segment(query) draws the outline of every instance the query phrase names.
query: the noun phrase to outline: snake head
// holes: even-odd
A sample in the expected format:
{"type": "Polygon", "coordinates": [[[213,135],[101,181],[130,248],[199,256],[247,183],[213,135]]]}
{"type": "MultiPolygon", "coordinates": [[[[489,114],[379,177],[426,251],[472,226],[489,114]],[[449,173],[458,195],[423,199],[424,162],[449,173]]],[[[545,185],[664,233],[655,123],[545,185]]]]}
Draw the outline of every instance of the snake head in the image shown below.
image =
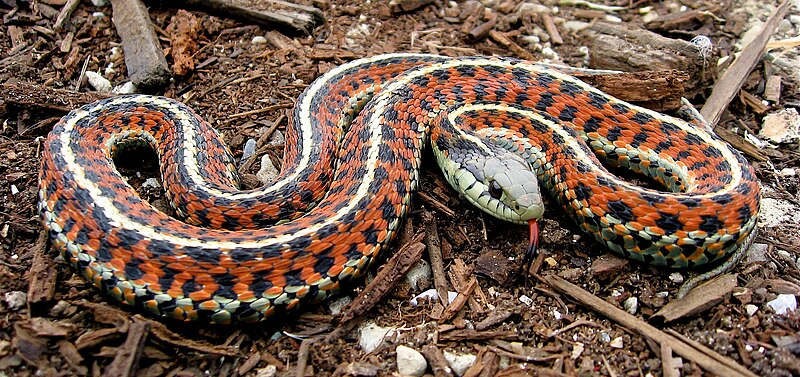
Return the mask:
{"type": "MultiPolygon", "coordinates": [[[[459,167],[452,170],[451,174],[446,174],[452,186],[472,203],[484,211],[500,219],[516,223],[526,223],[530,220],[539,218],[543,215],[544,207],[536,175],[527,162],[521,157],[499,147],[490,154],[477,153],[466,156],[458,162],[459,167]]],[[[452,162],[447,165],[457,165],[452,162]]]]}

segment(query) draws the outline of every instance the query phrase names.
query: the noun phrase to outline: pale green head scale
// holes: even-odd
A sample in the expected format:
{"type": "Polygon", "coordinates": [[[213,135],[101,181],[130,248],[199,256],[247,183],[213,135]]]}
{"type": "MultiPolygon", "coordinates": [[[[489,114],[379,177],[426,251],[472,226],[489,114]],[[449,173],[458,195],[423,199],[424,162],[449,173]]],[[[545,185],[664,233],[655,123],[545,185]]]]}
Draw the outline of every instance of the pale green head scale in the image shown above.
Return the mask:
{"type": "Polygon", "coordinates": [[[471,203],[486,212],[499,219],[521,224],[540,218],[545,212],[536,174],[522,157],[496,146],[469,142],[460,138],[455,142],[433,142],[433,151],[449,183],[471,203]]]}

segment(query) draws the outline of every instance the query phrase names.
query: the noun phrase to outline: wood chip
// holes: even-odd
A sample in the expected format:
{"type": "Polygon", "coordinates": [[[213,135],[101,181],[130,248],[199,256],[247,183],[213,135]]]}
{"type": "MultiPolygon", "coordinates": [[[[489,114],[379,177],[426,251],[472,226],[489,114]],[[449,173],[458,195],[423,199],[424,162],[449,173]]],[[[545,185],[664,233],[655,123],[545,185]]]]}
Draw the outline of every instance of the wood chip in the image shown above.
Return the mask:
{"type": "Polygon", "coordinates": [[[46,250],[48,243],[48,231],[42,231],[33,247],[34,255],[28,275],[29,284],[27,294],[27,298],[28,304],[34,312],[46,309],[45,306],[53,301],[55,292],[57,274],[53,273],[55,269],[55,262],[48,254],[46,250]]]}
{"type": "Polygon", "coordinates": [[[782,77],[778,75],[772,75],[767,78],[764,91],[764,98],[768,101],[774,103],[778,103],[780,99],[782,77]]]}
{"type": "Polygon", "coordinates": [[[541,15],[543,23],[544,23],[545,29],[550,37],[553,44],[555,45],[559,45],[563,44],[563,40],[553,19],[549,14],[543,13],[541,15]]]}
{"type": "Polygon", "coordinates": [[[177,76],[184,76],[194,71],[195,65],[194,55],[198,45],[197,40],[201,31],[200,20],[191,13],[185,10],[181,9],[172,17],[172,22],[167,29],[171,36],[170,41],[172,61],[173,59],[172,72],[177,76]]]}
{"type": "Polygon", "coordinates": [[[658,323],[668,323],[678,319],[696,315],[709,309],[719,303],[736,289],[737,278],[737,274],[726,274],[717,277],[710,281],[690,291],[684,298],[670,302],[651,317],[651,321],[658,323]]]}
{"type": "Polygon", "coordinates": [[[143,351],[145,342],[150,328],[150,324],[146,322],[134,322],[129,327],[128,335],[126,340],[118,349],[115,357],[111,363],[105,369],[103,375],[105,377],[119,376],[126,377],[136,374],[138,367],[139,361],[143,351]]]}
{"type": "Polygon", "coordinates": [[[434,0],[391,0],[389,3],[390,10],[394,13],[400,13],[413,11],[423,7],[434,2],[434,0]]]}
{"type": "Polygon", "coordinates": [[[575,76],[606,93],[627,102],[631,102],[660,112],[679,109],[681,105],[681,98],[686,94],[684,85],[689,79],[689,75],[676,70],[663,70],[661,71],[645,71],[625,73],[605,74],[584,74],[578,71],[575,76]]]}

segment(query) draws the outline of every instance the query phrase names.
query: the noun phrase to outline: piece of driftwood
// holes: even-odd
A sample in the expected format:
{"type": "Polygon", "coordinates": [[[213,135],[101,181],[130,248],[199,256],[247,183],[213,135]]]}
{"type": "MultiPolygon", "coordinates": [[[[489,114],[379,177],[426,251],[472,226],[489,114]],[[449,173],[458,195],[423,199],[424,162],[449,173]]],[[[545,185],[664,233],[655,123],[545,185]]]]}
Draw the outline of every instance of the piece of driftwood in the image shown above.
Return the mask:
{"type": "Polygon", "coordinates": [[[625,73],[603,74],[594,74],[584,75],[578,72],[575,76],[606,93],[622,100],[629,102],[661,112],[680,108],[685,89],[684,85],[688,80],[690,76],[676,70],[666,70],[662,71],[648,71],[625,73]]]}
{"type": "Polygon", "coordinates": [[[730,102],[739,91],[752,70],[761,59],[766,45],[776,28],[787,13],[792,4],[791,0],[785,0],[770,16],[765,23],[761,31],[742,51],[713,87],[712,92],[700,112],[711,127],[715,126],[730,102]]]}
{"type": "Polygon", "coordinates": [[[707,371],[716,375],[730,377],[738,376],[756,377],[756,375],[734,361],[709,349],[701,349],[681,339],[666,333],[617,307],[571,283],[555,275],[549,275],[541,279],[554,289],[576,301],[583,306],[599,313],[631,330],[655,341],[662,347],[667,344],[673,351],[686,359],[692,361],[707,371]]]}
{"type": "Polygon", "coordinates": [[[125,57],[125,62],[129,78],[142,92],[157,91],[166,86],[171,78],[171,73],[146,7],[140,0],[111,0],[113,12],[112,20],[120,37],[125,57]]]}
{"type": "Polygon", "coordinates": [[[324,22],[324,16],[323,11],[315,7],[305,6],[284,1],[276,0],[178,0],[172,3],[199,9],[218,16],[224,16],[247,22],[251,22],[268,28],[297,33],[309,34],[317,24],[324,22]]]}
{"type": "Polygon", "coordinates": [[[627,72],[674,70],[682,71],[692,79],[684,83],[688,98],[692,97],[714,79],[713,75],[708,70],[708,61],[715,61],[714,57],[708,56],[704,57],[696,46],[687,41],[667,38],[646,30],[636,27],[597,22],[582,32],[592,39],[590,48],[590,64],[592,68],[617,70],[627,72]]]}

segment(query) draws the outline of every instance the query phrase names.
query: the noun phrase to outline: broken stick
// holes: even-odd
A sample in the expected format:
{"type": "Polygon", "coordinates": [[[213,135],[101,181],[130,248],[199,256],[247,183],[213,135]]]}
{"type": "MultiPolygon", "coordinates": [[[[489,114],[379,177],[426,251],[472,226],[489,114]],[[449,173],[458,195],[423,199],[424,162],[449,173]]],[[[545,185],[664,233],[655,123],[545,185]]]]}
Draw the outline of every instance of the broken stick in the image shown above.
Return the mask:
{"type": "Polygon", "coordinates": [[[128,75],[131,82],[143,91],[156,91],[168,85],[171,75],[170,71],[146,7],[140,0],[111,0],[113,12],[112,20],[120,37],[123,48],[128,75]]]}

